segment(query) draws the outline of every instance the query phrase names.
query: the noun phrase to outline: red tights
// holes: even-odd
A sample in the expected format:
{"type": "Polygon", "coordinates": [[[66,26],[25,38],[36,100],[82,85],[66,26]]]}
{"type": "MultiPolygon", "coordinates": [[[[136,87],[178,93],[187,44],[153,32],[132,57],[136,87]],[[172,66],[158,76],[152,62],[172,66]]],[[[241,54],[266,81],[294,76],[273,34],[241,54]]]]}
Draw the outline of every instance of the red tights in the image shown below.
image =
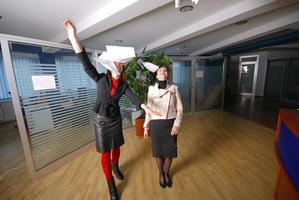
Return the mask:
{"type": "Polygon", "coordinates": [[[120,153],[120,148],[118,147],[119,148],[112,149],[112,160],[110,154],[111,151],[103,152],[101,155],[101,162],[104,173],[107,180],[107,181],[111,181],[112,179],[112,175],[111,162],[113,163],[117,163],[119,161],[120,153]]]}

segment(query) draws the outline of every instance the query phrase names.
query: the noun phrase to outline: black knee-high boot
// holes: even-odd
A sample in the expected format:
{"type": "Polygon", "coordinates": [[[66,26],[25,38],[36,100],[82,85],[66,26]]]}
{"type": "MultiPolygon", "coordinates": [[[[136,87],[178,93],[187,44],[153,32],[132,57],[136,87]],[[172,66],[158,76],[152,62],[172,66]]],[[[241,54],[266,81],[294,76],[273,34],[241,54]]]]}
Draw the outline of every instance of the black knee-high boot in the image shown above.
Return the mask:
{"type": "Polygon", "coordinates": [[[124,179],[124,175],[122,173],[119,168],[118,162],[114,163],[112,163],[112,169],[115,175],[119,180],[123,180],[124,179]]]}
{"type": "Polygon", "coordinates": [[[117,190],[114,179],[110,180],[112,181],[107,181],[108,185],[108,186],[110,197],[111,200],[119,200],[119,198],[117,190]]]}

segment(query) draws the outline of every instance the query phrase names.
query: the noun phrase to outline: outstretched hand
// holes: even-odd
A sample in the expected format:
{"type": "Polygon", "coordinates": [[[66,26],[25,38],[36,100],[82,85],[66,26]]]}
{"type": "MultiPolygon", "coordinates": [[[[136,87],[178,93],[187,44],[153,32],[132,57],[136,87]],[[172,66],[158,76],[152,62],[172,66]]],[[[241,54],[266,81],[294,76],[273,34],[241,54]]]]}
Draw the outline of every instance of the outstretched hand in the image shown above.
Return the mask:
{"type": "Polygon", "coordinates": [[[64,19],[63,25],[67,31],[69,35],[76,36],[77,32],[76,28],[72,21],[68,19],[66,19],[65,21],[64,19]]]}
{"type": "Polygon", "coordinates": [[[77,37],[77,31],[75,26],[71,20],[67,19],[65,21],[64,19],[63,25],[67,31],[68,35],[68,37],[75,51],[75,53],[79,53],[83,51],[82,47],[81,46],[77,37]]]}

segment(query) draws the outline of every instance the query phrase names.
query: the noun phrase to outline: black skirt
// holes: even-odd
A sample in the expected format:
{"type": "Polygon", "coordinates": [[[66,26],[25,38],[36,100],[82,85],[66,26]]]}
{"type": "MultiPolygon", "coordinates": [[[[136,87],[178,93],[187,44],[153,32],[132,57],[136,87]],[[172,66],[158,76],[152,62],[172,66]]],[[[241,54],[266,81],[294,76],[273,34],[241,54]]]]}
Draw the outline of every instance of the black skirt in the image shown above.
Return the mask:
{"type": "Polygon", "coordinates": [[[177,135],[173,136],[172,137],[171,132],[173,125],[175,119],[169,119],[165,120],[161,119],[163,120],[151,120],[149,126],[151,134],[152,146],[152,153],[153,157],[172,158],[178,157],[177,156],[177,135]]]}
{"type": "Polygon", "coordinates": [[[99,153],[106,152],[118,147],[119,147],[124,144],[124,139],[122,129],[122,122],[121,115],[119,114],[112,118],[108,118],[108,117],[97,114],[95,117],[94,122],[95,132],[96,148],[99,153]]]}

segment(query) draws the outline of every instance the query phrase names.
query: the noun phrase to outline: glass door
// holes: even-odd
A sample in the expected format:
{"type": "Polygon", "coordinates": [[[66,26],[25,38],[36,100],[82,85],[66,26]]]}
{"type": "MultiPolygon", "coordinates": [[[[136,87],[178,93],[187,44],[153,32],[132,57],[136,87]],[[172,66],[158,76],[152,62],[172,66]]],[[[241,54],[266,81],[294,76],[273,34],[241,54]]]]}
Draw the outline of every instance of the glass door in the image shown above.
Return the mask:
{"type": "Polygon", "coordinates": [[[192,113],[207,110],[216,109],[220,109],[222,108],[224,93],[224,68],[225,59],[217,57],[199,57],[193,58],[187,57],[181,58],[172,58],[173,63],[173,67],[172,78],[173,83],[177,85],[181,94],[184,109],[184,113],[192,113]]]}
{"type": "Polygon", "coordinates": [[[172,65],[173,63],[172,80],[173,84],[177,85],[182,99],[184,113],[191,113],[191,102],[192,80],[191,76],[192,68],[192,63],[191,59],[183,58],[174,58],[173,61],[172,65]]]}
{"type": "Polygon", "coordinates": [[[224,58],[201,57],[197,57],[195,64],[195,107],[194,105],[195,112],[214,109],[221,109],[222,107],[224,88],[224,58]]]}
{"type": "Polygon", "coordinates": [[[256,55],[254,56],[242,56],[240,57],[239,76],[239,91],[240,95],[249,95],[253,96],[255,95],[256,81],[257,72],[258,64],[258,56],[256,55]]]}

